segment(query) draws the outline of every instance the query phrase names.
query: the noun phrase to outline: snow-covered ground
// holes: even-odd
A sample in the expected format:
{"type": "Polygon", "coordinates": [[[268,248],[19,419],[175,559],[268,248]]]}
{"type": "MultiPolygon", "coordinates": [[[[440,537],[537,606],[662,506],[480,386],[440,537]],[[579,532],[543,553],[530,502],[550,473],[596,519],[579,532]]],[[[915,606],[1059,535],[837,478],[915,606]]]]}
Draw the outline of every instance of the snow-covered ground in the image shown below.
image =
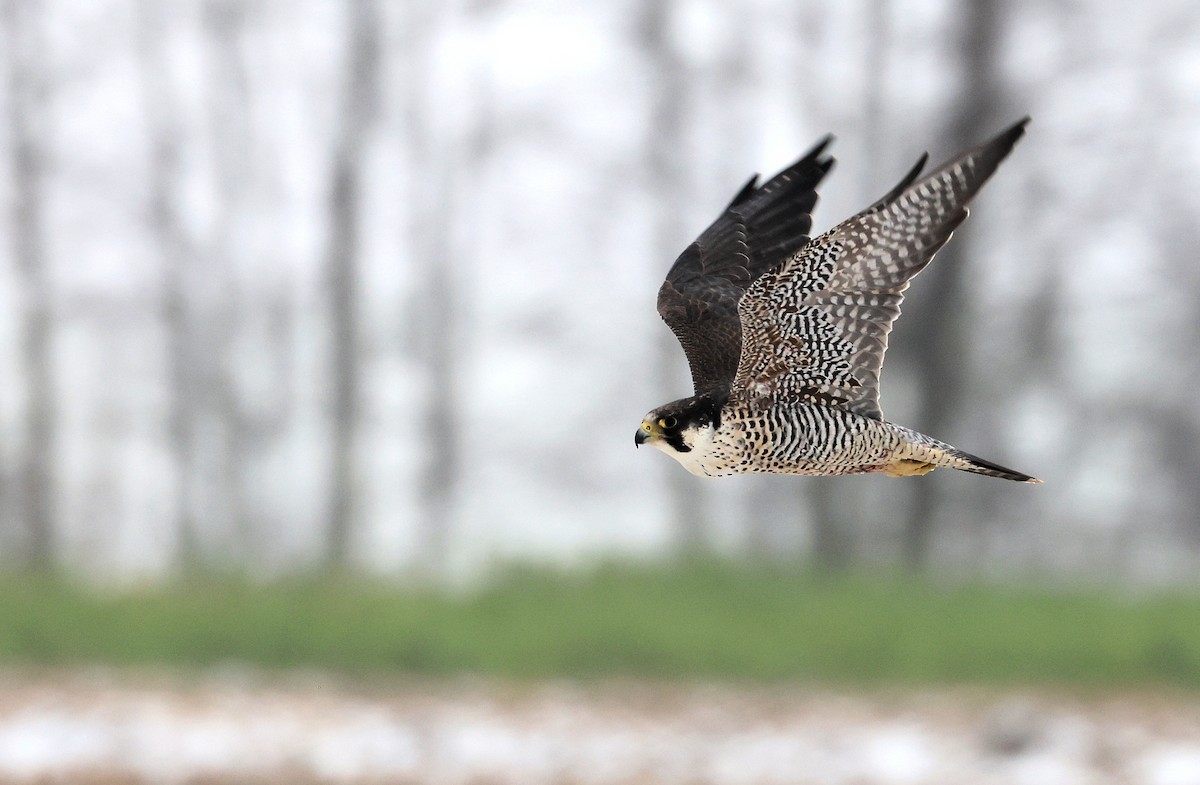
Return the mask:
{"type": "Polygon", "coordinates": [[[309,673],[263,680],[233,669],[211,677],[184,679],[168,675],[116,676],[102,672],[10,673],[0,676],[0,781],[7,783],[353,782],[476,785],[647,785],[737,785],[823,783],[1007,783],[1191,785],[1200,782],[1200,696],[1140,693],[1078,695],[1052,691],[928,690],[862,692],[800,687],[666,686],[627,683],[580,686],[569,684],[510,685],[487,682],[353,683],[309,673]]]}

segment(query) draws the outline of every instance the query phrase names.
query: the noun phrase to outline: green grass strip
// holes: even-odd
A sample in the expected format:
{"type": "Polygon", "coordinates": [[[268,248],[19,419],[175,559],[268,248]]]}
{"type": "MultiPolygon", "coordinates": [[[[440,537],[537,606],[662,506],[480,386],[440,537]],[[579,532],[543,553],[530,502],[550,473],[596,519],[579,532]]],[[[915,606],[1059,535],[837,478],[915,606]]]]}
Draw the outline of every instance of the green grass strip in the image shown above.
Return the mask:
{"type": "Polygon", "coordinates": [[[475,591],[455,593],[330,577],[259,584],[203,578],[131,591],[101,592],[63,579],[0,577],[0,663],[47,665],[101,664],[200,667],[233,661],[269,668],[310,666],[355,672],[400,672],[434,675],[473,673],[509,678],[626,676],[671,679],[815,680],[842,683],[1056,683],[1082,685],[1166,685],[1200,687],[1200,597],[1183,595],[1122,596],[1098,590],[973,586],[949,588],[911,577],[836,576],[718,563],[667,566],[609,566],[579,575],[516,569],[475,591]]]}

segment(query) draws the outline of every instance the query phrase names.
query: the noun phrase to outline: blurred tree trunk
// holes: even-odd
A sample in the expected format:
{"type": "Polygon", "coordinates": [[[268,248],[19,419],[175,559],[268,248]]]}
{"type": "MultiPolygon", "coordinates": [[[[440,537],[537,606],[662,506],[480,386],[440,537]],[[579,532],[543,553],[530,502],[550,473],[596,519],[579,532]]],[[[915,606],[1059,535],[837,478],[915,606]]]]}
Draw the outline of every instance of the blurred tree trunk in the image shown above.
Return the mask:
{"type": "Polygon", "coordinates": [[[348,7],[349,19],[345,52],[346,66],[338,135],[335,139],[329,193],[330,220],[327,259],[331,301],[333,398],[331,507],[325,557],[327,565],[345,565],[351,550],[355,512],[354,499],[359,469],[358,456],[361,398],[361,351],[357,313],[360,301],[361,225],[364,152],[377,111],[380,75],[380,15],[375,0],[354,0],[348,7]]]}
{"type": "Polygon", "coordinates": [[[44,55],[42,4],[34,0],[8,0],[3,8],[7,42],[8,90],[8,145],[12,178],[12,246],[22,309],[19,360],[24,380],[24,409],[23,460],[18,472],[20,512],[24,525],[21,561],[30,569],[49,569],[54,561],[54,498],[56,477],[55,430],[57,394],[52,355],[53,326],[52,297],[45,247],[43,205],[46,157],[41,139],[45,138],[46,75],[39,62],[44,55]]]}
{"type": "MultiPolygon", "coordinates": [[[[1159,217],[1160,259],[1175,260],[1175,266],[1167,273],[1181,290],[1187,292],[1186,305],[1180,312],[1172,312],[1172,321],[1178,325],[1176,340],[1185,335],[1183,346],[1170,346],[1164,354],[1177,369],[1165,368],[1161,373],[1168,378],[1178,375],[1179,381],[1159,405],[1147,407],[1142,400],[1130,405],[1158,415],[1145,427],[1146,432],[1157,432],[1162,449],[1161,465],[1174,492],[1169,494],[1173,508],[1168,512],[1183,538],[1195,548],[1200,544],[1200,442],[1200,414],[1195,403],[1195,390],[1200,388],[1200,360],[1189,341],[1200,334],[1200,271],[1195,263],[1195,249],[1200,246],[1200,231],[1194,219],[1200,198],[1181,198],[1172,194],[1169,198],[1160,195],[1156,212],[1159,217]]],[[[1163,168],[1168,167],[1175,153],[1171,150],[1158,153],[1163,168]]]]}
{"type": "MultiPolygon", "coordinates": [[[[408,5],[402,14],[400,53],[405,85],[401,107],[411,186],[406,206],[407,243],[420,280],[409,304],[411,352],[426,374],[425,397],[419,406],[420,448],[422,456],[416,488],[419,513],[415,534],[414,572],[429,580],[441,577],[448,564],[457,504],[462,494],[463,456],[461,441],[462,404],[461,379],[467,349],[465,332],[461,267],[465,260],[455,225],[463,195],[456,176],[477,178],[491,142],[485,118],[465,139],[452,134],[435,134],[440,98],[434,63],[434,46],[441,25],[454,12],[432,6],[408,5]]],[[[486,14],[487,8],[474,3],[468,13],[486,14]]],[[[479,89],[481,74],[476,69],[474,86],[479,89]]]]}
{"type": "MultiPolygon", "coordinates": [[[[651,264],[664,275],[670,265],[691,239],[676,205],[688,191],[686,150],[685,65],[671,43],[670,29],[675,3],[670,0],[651,0],[644,4],[639,23],[639,39],[649,61],[648,73],[656,80],[650,94],[651,110],[647,128],[647,168],[654,197],[653,239],[651,245],[651,264]]],[[[706,518],[704,490],[692,476],[675,466],[670,466],[666,476],[676,551],[680,553],[698,552],[705,548],[709,523],[706,518]]],[[[674,336],[664,328],[660,333],[658,365],[665,402],[691,393],[681,389],[676,386],[683,354],[674,336]]]]}
{"type": "Polygon", "coordinates": [[[205,273],[191,284],[196,319],[192,359],[198,409],[196,416],[196,506],[204,511],[203,527],[221,565],[244,561],[249,540],[243,495],[245,436],[237,385],[236,344],[242,321],[235,270],[243,238],[242,228],[252,170],[248,73],[241,44],[249,8],[233,0],[207,0],[201,8],[209,59],[208,118],[212,137],[216,212],[205,273]]]}
{"type": "Polygon", "coordinates": [[[189,283],[193,270],[193,256],[186,239],[179,203],[182,131],[169,74],[166,42],[168,14],[159,0],[139,0],[136,22],[136,45],[149,141],[149,232],[161,265],[160,304],[166,340],[169,406],[168,438],[175,476],[175,517],[176,555],[185,567],[197,567],[200,557],[193,491],[195,476],[194,441],[197,383],[193,370],[197,361],[192,343],[189,283]]]}
{"type": "MultiPolygon", "coordinates": [[[[1102,218],[1095,225],[1115,225],[1126,219],[1130,204],[1141,205],[1151,221],[1153,242],[1148,255],[1163,264],[1165,269],[1144,271],[1182,295],[1183,302],[1174,307],[1164,304],[1156,336],[1147,341],[1161,341],[1161,349],[1145,359],[1162,392],[1152,404],[1134,387],[1126,407],[1148,421],[1141,427],[1144,433],[1154,433],[1162,451],[1159,462],[1151,471],[1165,474],[1167,508],[1165,512],[1183,541],[1191,546],[1194,554],[1200,555],[1200,457],[1200,408],[1196,404],[1196,391],[1200,386],[1200,357],[1191,343],[1200,333],[1200,267],[1196,262],[1196,250],[1200,245],[1200,227],[1195,219],[1200,212],[1200,196],[1194,187],[1181,190],[1159,188],[1147,171],[1172,171],[1179,165],[1178,122],[1190,130],[1195,127],[1195,114],[1167,122],[1142,153],[1107,162],[1112,171],[1110,182],[1127,183],[1119,200],[1112,199],[1109,191],[1102,191],[1102,218]]],[[[1194,51],[1196,24],[1189,24],[1185,13],[1161,15],[1151,47],[1162,56],[1140,58],[1136,70],[1138,94],[1147,112],[1168,117],[1179,96],[1168,75],[1181,53],[1194,51]]],[[[1135,517],[1131,522],[1140,529],[1144,523],[1135,517]]]]}
{"type": "MultiPolygon", "coordinates": [[[[970,232],[959,231],[922,275],[920,283],[921,305],[907,309],[909,343],[917,349],[911,359],[920,388],[918,408],[912,424],[916,429],[939,438],[951,438],[952,427],[962,416],[970,354],[966,339],[968,301],[964,294],[965,265],[974,250],[970,232]]],[[[960,50],[964,78],[953,106],[944,148],[953,153],[964,150],[998,131],[1004,119],[996,114],[1002,103],[1003,90],[998,64],[1004,5],[998,0],[981,0],[968,6],[960,6],[963,14],[960,50]]],[[[903,559],[910,568],[923,569],[929,561],[931,537],[944,496],[939,482],[927,478],[913,481],[914,497],[905,524],[903,536],[903,559]]]]}
{"type": "Polygon", "coordinates": [[[892,34],[890,12],[892,5],[888,0],[870,0],[869,13],[864,16],[867,33],[865,40],[866,74],[863,97],[864,114],[863,163],[865,197],[868,204],[881,195],[879,177],[880,171],[887,169],[882,165],[889,160],[888,143],[894,134],[887,110],[887,100],[890,88],[892,34]]]}
{"type": "MultiPolygon", "coordinates": [[[[461,377],[465,348],[458,263],[463,259],[455,245],[453,222],[445,216],[426,227],[424,241],[420,246],[427,254],[424,259],[421,358],[427,373],[428,395],[425,403],[423,451],[425,460],[419,488],[422,516],[419,523],[417,549],[421,562],[420,571],[433,578],[441,575],[447,564],[462,470],[461,429],[462,406],[461,377]]],[[[445,163],[437,160],[434,175],[439,184],[433,192],[448,198],[454,190],[451,185],[452,173],[441,170],[445,163]]],[[[444,202],[440,206],[431,204],[426,206],[435,209],[450,207],[444,202]]],[[[475,171],[474,167],[466,165],[468,171],[475,171]]]]}
{"type": "MultiPolygon", "coordinates": [[[[427,257],[423,288],[425,324],[422,356],[428,381],[423,448],[425,456],[420,488],[422,514],[417,546],[424,572],[434,576],[439,575],[446,565],[461,472],[460,417],[461,394],[460,387],[462,335],[457,286],[450,237],[444,233],[437,237],[430,237],[426,248],[435,253],[427,257]]],[[[449,228],[443,225],[437,228],[443,231],[449,228]]]]}

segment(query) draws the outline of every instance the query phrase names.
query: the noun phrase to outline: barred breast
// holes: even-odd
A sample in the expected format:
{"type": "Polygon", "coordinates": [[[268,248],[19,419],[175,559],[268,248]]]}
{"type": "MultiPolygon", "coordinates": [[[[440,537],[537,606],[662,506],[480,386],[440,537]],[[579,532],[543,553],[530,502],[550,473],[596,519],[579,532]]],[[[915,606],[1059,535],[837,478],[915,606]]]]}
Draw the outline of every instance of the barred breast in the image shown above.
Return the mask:
{"type": "Polygon", "coordinates": [[[767,473],[817,475],[843,475],[879,471],[904,447],[904,441],[897,428],[888,423],[840,409],[817,405],[794,403],[751,410],[731,403],[722,410],[720,427],[715,430],[706,444],[697,446],[691,458],[694,473],[719,476],[747,473],[767,473]]]}

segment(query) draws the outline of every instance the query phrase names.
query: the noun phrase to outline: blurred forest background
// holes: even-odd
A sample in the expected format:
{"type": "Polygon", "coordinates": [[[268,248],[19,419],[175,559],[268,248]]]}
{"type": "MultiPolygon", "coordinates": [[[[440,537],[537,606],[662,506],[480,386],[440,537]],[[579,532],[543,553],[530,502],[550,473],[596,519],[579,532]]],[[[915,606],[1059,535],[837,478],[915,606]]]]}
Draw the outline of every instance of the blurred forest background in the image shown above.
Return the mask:
{"type": "Polygon", "coordinates": [[[273,576],[333,566],[373,574],[472,577],[506,559],[571,564],[601,557],[744,554],[838,566],[888,564],[965,574],[1191,583],[1200,572],[1200,259],[1200,6],[1188,2],[863,0],[824,4],[698,0],[590,3],[496,0],[439,3],[311,0],[3,0],[0,27],[0,562],[11,570],[52,567],[119,583],[206,568],[273,576]],[[656,289],[670,263],[752,172],[773,173],[830,131],[839,165],[823,187],[814,227],[821,232],[889,189],[924,149],[940,161],[1030,113],[1029,133],[975,205],[974,215],[914,287],[894,336],[882,393],[888,417],[1045,480],[1039,489],[942,471],[921,480],[765,478],[698,481],[658,454],[636,453],[630,439],[644,411],[690,392],[682,354],[654,311],[656,289]]]}
{"type": "Polygon", "coordinates": [[[1178,0],[844,0],[616,0],[588,3],[542,0],[0,0],[0,781],[16,783],[487,783],[620,785],[977,782],[1183,785],[1200,777],[1200,199],[1200,4],[1178,0]],[[691,392],[682,352],[655,312],[656,291],[669,265],[754,171],[773,174],[831,131],[838,165],[822,187],[814,228],[821,232],[882,195],[926,149],[937,163],[1028,115],[1034,122],[953,240],[914,285],[892,338],[881,399],[887,417],[1044,480],[1038,488],[946,471],[904,481],[879,477],[698,479],[631,439],[645,411],[691,392]]]}

